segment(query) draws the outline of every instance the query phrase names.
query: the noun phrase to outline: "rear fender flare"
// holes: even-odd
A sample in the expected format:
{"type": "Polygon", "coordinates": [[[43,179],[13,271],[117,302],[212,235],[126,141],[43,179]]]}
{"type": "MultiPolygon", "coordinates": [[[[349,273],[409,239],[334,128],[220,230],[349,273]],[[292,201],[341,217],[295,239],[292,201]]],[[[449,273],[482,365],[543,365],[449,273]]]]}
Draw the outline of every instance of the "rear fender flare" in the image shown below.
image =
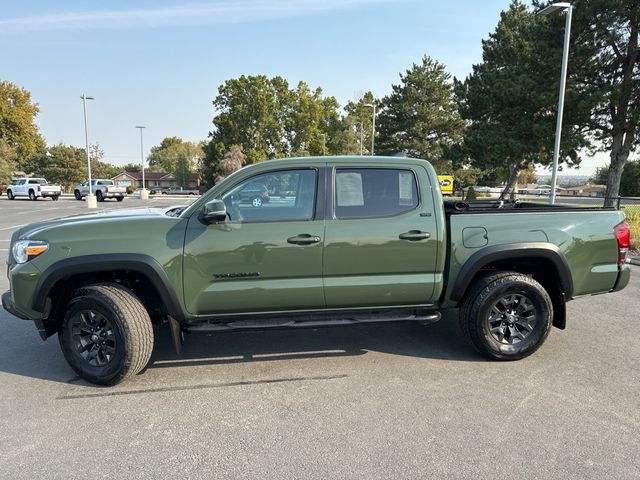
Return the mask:
{"type": "Polygon", "coordinates": [[[489,246],[476,252],[464,263],[458,275],[452,291],[451,300],[460,301],[463,297],[474,277],[481,269],[494,262],[513,260],[524,258],[538,258],[550,261],[557,271],[560,287],[566,301],[573,297],[573,284],[571,272],[567,261],[564,255],[555,244],[544,242],[520,243],[489,246]]]}

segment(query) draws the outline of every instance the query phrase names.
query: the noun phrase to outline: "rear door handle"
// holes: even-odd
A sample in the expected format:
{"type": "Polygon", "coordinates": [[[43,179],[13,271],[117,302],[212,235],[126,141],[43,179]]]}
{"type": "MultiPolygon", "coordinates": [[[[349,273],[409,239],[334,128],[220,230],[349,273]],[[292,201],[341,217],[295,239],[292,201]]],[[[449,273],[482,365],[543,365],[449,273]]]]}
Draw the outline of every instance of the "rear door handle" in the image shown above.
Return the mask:
{"type": "Polygon", "coordinates": [[[430,234],[426,232],[424,232],[417,230],[411,230],[411,231],[403,233],[399,235],[399,238],[403,240],[416,241],[422,240],[430,238],[430,234]]]}
{"type": "Polygon", "coordinates": [[[307,245],[317,243],[321,241],[321,239],[319,236],[307,234],[301,234],[288,238],[287,241],[288,243],[302,245],[307,245]]]}

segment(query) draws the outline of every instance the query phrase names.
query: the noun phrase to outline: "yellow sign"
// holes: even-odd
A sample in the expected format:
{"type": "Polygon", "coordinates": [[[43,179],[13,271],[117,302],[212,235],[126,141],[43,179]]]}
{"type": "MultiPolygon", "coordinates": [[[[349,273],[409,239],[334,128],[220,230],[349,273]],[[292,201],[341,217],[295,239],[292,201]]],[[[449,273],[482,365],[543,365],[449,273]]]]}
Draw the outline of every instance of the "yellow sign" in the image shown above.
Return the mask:
{"type": "Polygon", "coordinates": [[[441,191],[443,195],[453,195],[454,189],[454,177],[449,175],[438,175],[438,179],[441,191]]]}

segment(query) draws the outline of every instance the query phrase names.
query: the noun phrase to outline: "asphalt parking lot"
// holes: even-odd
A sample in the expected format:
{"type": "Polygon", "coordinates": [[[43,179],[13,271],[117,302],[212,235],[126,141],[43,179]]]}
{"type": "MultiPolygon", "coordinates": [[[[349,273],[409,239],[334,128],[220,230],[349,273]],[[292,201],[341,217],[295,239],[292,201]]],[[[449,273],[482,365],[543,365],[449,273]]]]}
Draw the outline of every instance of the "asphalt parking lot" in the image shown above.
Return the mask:
{"type": "MultiPolygon", "coordinates": [[[[623,292],[578,299],[568,305],[568,327],[566,331],[553,330],[545,345],[533,357],[514,363],[487,362],[463,342],[453,321],[443,321],[429,327],[405,324],[313,330],[229,333],[208,337],[188,337],[182,357],[173,352],[167,331],[156,331],[156,348],[148,369],[132,380],[112,388],[95,387],[80,381],[66,364],[55,337],[42,343],[33,325],[0,311],[0,478],[106,478],[405,479],[427,478],[640,479],[640,337],[638,326],[640,307],[640,267],[635,267],[631,283],[623,292]]],[[[0,255],[6,255],[11,233],[24,223],[87,212],[83,202],[62,198],[57,202],[18,200],[9,203],[4,196],[0,197],[0,255]]],[[[146,202],[130,198],[98,204],[100,209],[182,204],[187,200],[158,198],[146,202]]],[[[8,289],[7,278],[0,276],[0,291],[8,289]]]]}

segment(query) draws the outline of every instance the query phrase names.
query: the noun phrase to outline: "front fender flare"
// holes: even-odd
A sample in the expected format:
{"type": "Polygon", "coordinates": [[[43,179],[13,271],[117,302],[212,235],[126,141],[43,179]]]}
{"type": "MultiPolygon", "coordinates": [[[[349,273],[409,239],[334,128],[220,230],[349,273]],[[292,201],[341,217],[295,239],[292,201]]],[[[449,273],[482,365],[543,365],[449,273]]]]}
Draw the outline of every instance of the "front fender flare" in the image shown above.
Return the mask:
{"type": "Polygon", "coordinates": [[[44,312],[48,295],[55,284],[59,281],[77,274],[114,271],[115,270],[129,270],[145,275],[155,288],[165,303],[168,314],[181,321],[185,318],[177,296],[164,270],[155,258],[144,254],[95,254],[64,259],[54,263],[43,272],[38,281],[32,303],[33,309],[38,312],[44,312]]]}

